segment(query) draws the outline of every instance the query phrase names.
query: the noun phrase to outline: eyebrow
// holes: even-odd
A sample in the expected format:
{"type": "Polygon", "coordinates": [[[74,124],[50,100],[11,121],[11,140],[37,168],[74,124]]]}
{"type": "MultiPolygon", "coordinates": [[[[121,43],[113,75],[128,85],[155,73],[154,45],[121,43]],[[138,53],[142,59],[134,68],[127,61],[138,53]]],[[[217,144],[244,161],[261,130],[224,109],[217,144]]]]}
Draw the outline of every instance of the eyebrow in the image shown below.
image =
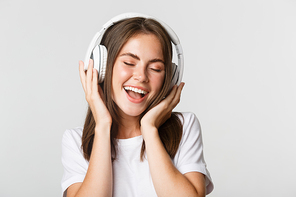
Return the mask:
{"type": "MultiPolygon", "coordinates": [[[[129,56],[135,59],[140,60],[140,58],[135,54],[129,52],[125,53],[124,53],[119,56],[129,56]]],[[[163,60],[158,58],[155,58],[149,61],[149,62],[153,63],[156,62],[160,62],[164,64],[165,64],[163,60]]]]}

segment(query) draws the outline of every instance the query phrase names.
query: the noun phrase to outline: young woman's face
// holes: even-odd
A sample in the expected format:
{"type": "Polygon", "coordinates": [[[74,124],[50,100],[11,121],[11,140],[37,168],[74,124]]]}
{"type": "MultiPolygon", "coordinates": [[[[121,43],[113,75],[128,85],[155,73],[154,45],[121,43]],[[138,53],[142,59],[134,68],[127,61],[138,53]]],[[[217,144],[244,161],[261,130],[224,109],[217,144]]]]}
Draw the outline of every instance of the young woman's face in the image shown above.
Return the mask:
{"type": "Polygon", "coordinates": [[[134,36],[128,40],[119,53],[118,57],[116,58],[113,70],[112,83],[112,98],[117,105],[125,115],[132,116],[139,116],[148,106],[149,101],[157,94],[160,92],[164,81],[165,71],[164,59],[160,42],[156,36],[152,34],[139,34],[134,36]]]}

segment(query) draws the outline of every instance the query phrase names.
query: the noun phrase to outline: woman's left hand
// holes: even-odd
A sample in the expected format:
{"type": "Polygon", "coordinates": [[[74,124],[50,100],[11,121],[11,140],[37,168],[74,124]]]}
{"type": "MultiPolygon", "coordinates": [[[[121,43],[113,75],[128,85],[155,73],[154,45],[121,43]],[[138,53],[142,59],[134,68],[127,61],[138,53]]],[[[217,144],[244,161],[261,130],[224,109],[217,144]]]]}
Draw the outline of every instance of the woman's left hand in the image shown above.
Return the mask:
{"type": "Polygon", "coordinates": [[[165,121],[171,117],[172,110],[176,107],[179,102],[180,102],[181,92],[185,84],[183,81],[179,86],[175,85],[172,89],[169,95],[157,105],[151,109],[142,117],[141,122],[141,128],[142,134],[144,136],[142,127],[154,127],[158,129],[165,121]]]}

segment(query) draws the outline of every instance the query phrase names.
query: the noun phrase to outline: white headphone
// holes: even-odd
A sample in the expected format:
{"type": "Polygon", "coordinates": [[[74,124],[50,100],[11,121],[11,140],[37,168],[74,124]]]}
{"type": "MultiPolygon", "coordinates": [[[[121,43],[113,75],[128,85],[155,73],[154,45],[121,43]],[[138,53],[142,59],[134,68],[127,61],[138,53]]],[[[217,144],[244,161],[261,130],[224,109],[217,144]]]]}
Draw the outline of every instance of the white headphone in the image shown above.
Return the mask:
{"type": "Polygon", "coordinates": [[[98,83],[102,83],[104,79],[105,75],[107,59],[107,51],[106,47],[100,44],[102,38],[106,30],[115,23],[120,21],[126,19],[137,17],[149,18],[157,21],[163,26],[169,35],[172,42],[175,46],[176,51],[178,59],[178,65],[172,63],[172,74],[173,72],[171,83],[171,87],[176,84],[179,85],[181,82],[183,73],[184,63],[182,47],[178,38],[174,31],[165,23],[153,17],[147,15],[136,13],[126,13],[116,16],[107,22],[100,31],[96,33],[91,42],[88,48],[85,59],[84,63],[85,63],[84,69],[87,70],[88,66],[89,59],[94,59],[94,68],[99,72],[98,79],[98,83]]]}

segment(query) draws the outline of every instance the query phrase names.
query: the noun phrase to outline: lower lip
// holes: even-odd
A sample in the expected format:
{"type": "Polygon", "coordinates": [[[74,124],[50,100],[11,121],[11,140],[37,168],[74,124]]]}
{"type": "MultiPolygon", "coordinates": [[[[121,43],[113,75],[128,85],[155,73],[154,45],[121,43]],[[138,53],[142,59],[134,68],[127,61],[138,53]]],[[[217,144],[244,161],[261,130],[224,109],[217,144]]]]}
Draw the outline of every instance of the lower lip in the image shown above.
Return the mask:
{"type": "Polygon", "coordinates": [[[129,96],[129,94],[124,90],[127,96],[128,100],[134,103],[140,103],[147,97],[148,93],[146,94],[145,95],[145,96],[139,99],[135,99],[129,96]]]}

